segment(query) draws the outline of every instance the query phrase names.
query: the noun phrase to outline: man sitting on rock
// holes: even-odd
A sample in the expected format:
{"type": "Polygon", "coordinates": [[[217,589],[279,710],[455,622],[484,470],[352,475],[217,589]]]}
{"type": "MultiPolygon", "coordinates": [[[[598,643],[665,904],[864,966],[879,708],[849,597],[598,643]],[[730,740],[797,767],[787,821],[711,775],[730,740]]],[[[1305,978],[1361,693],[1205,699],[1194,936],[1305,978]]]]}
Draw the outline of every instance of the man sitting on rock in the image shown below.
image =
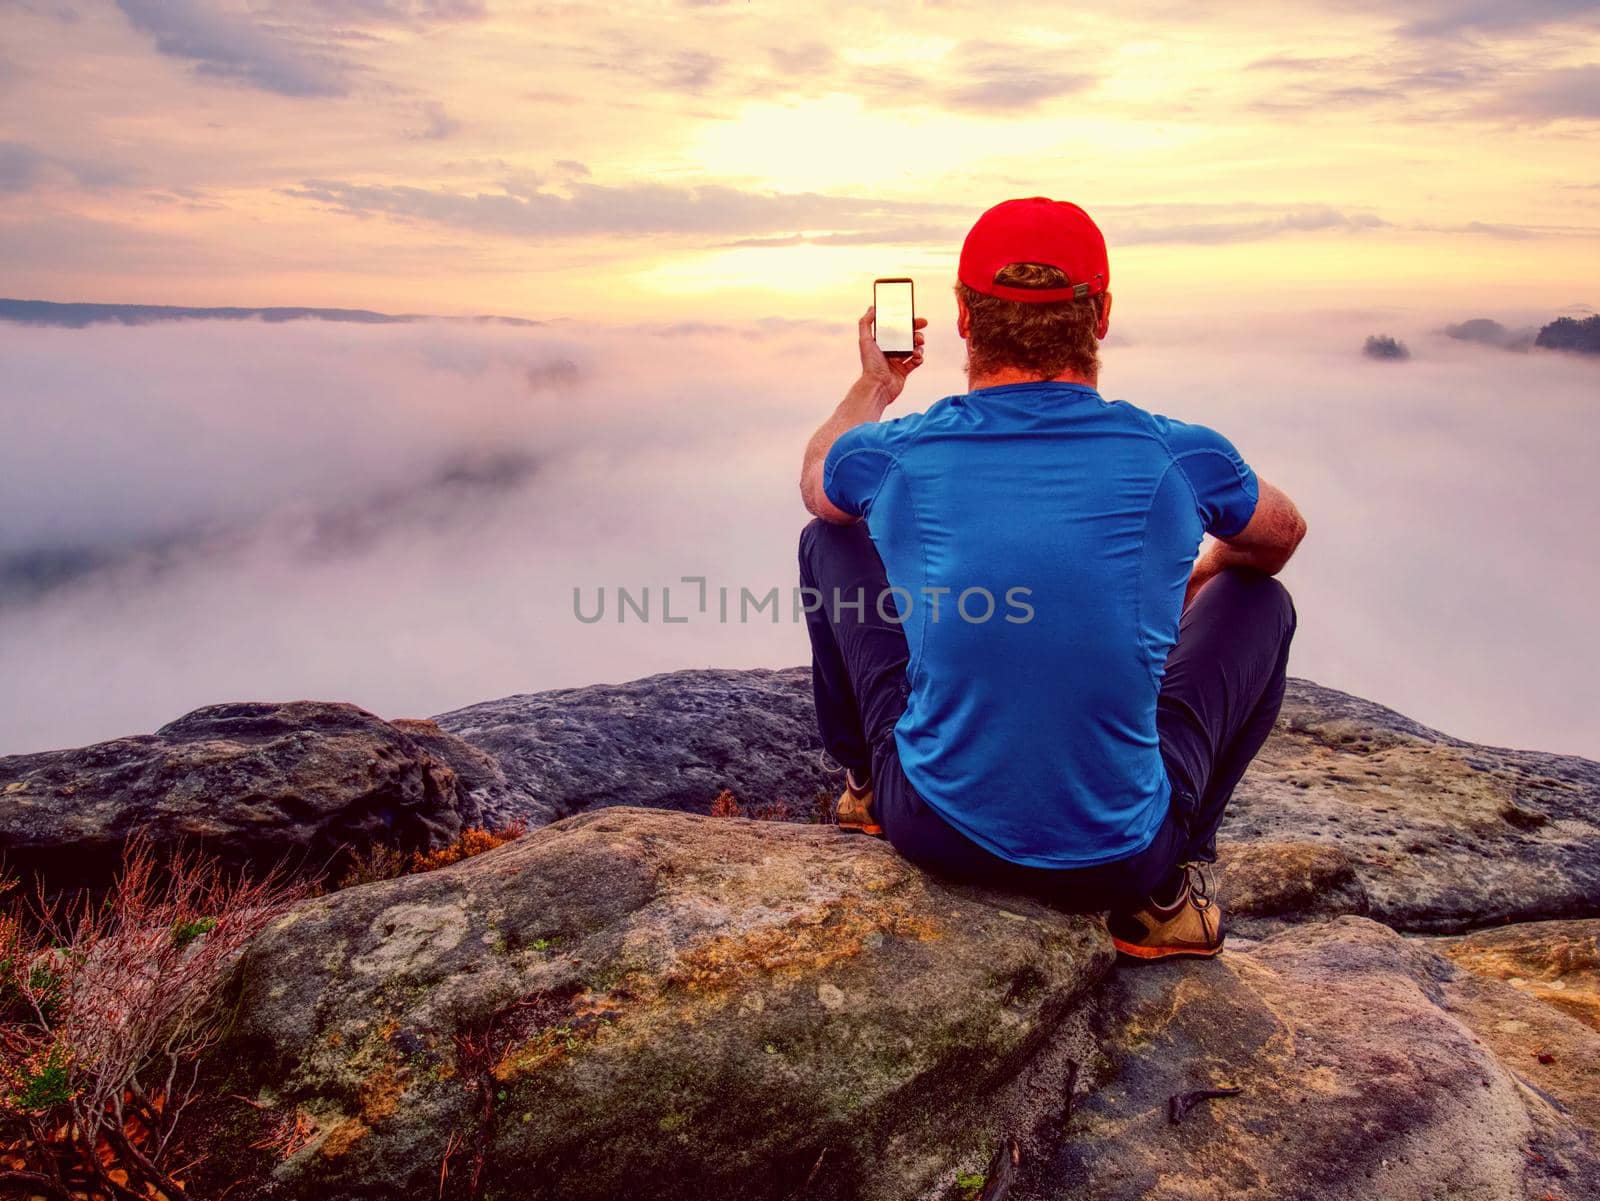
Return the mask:
{"type": "Polygon", "coordinates": [[[1089,216],[1073,204],[1032,196],[991,207],[967,234],[958,264],[958,332],[967,344],[968,391],[898,419],[881,419],[923,357],[922,317],[909,356],[887,358],[874,341],[872,307],[858,321],[862,374],[806,447],[800,490],[811,514],[799,547],[820,730],[826,751],[848,771],[837,814],[844,828],[883,834],[904,856],[940,875],[1042,895],[1067,909],[1107,911],[1118,950],[1142,959],[1219,953],[1224,922],[1198,865],[1215,861],[1215,837],[1232,791],[1269,732],[1281,704],[1296,611],[1277,574],[1307,529],[1291,499],[1256,475],[1222,434],[1100,396],[1098,350],[1112,311],[1105,240],[1089,216]]]}

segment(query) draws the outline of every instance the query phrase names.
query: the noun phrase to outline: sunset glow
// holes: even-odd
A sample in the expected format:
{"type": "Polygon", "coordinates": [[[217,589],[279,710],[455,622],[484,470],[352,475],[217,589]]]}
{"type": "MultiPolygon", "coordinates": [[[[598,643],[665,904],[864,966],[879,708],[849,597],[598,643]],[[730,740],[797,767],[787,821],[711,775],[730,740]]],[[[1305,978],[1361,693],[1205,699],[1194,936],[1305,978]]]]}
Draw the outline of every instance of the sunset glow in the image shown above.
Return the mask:
{"type": "Polygon", "coordinates": [[[930,303],[946,305],[959,240],[978,212],[1008,195],[1047,194],[1083,203],[1107,229],[1122,312],[1192,307],[1197,287],[1246,311],[1285,303],[1439,305],[1475,293],[1533,309],[1582,301],[1575,284],[1600,265],[1600,176],[1594,167],[1600,84],[1594,9],[1555,2],[1497,6],[1442,0],[1407,7],[1158,3],[1079,14],[1048,5],[771,5],[528,6],[463,0],[124,1],[82,4],[10,0],[0,44],[0,239],[10,295],[56,300],[196,304],[305,304],[451,313],[666,319],[715,311],[851,319],[872,276],[916,274],[930,303]]]}

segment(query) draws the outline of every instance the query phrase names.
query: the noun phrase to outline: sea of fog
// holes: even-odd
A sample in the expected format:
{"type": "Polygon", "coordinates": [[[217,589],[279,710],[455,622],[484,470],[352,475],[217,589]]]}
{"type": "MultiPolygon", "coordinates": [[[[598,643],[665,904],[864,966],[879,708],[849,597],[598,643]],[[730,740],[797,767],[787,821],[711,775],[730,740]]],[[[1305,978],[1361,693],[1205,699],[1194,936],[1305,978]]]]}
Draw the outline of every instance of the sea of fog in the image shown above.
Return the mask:
{"type": "MultiPolygon", "coordinates": [[[[738,595],[794,586],[800,448],[855,375],[853,313],[847,321],[599,327],[564,321],[529,327],[445,321],[392,325],[199,321],[77,329],[0,327],[0,755],[147,731],[201,704],[244,699],[343,698],[387,717],[426,715],[502,695],[701,666],[783,666],[806,661],[805,629],[788,608],[738,621],[738,595]],[[616,622],[616,588],[652,592],[651,620],[616,622]],[[606,621],[578,621],[573,590],[591,613],[602,587],[609,593],[606,621]],[[726,623],[718,616],[720,588],[734,597],[726,623]],[[664,585],[674,618],[660,620],[664,585]]],[[[1600,654],[1594,632],[1600,592],[1600,361],[1462,343],[1432,332],[1446,321],[1502,313],[1133,322],[1107,348],[1102,393],[1223,430],[1259,472],[1297,498],[1311,532],[1285,575],[1301,615],[1290,671],[1377,700],[1462,738],[1600,757],[1600,654]],[[1403,337],[1414,354],[1406,363],[1364,359],[1360,345],[1374,331],[1403,337]]],[[[966,388],[952,314],[930,327],[929,358],[890,415],[966,388]]]]}

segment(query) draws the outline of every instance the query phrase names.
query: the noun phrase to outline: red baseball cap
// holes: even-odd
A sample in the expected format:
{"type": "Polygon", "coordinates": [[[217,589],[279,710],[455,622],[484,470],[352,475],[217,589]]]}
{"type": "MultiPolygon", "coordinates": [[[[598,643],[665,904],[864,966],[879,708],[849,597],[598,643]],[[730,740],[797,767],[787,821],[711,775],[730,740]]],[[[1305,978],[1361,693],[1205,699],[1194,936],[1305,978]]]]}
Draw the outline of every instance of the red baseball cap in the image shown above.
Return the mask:
{"type": "Polygon", "coordinates": [[[1110,278],[1104,236],[1085,211],[1072,203],[1036,196],[1005,201],[985,211],[970,230],[962,247],[958,269],[959,281],[981,293],[1021,302],[1044,302],[1086,298],[1105,292],[1110,278]],[[1046,264],[1061,269],[1072,282],[1068,287],[1040,289],[994,283],[994,276],[1005,266],[1022,262],[1046,264]]]}

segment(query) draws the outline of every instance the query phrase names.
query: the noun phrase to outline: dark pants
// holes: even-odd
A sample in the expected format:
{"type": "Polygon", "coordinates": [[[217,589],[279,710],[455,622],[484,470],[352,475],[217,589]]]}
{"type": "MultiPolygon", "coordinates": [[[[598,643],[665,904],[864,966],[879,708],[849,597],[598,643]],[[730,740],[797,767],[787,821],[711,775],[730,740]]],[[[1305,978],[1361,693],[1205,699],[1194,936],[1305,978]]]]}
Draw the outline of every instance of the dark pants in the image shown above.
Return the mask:
{"type": "Polygon", "coordinates": [[[1201,588],[1181,618],[1178,641],[1169,655],[1158,701],[1159,744],[1172,789],[1172,805],[1150,846],[1128,858],[1083,868],[1047,869],[1014,864],[969,840],[924,803],[903,775],[893,731],[906,705],[908,648],[901,625],[882,616],[876,601],[889,582],[865,524],[839,525],[816,519],[803,529],[799,552],[801,584],[817,590],[824,602],[808,615],[818,726],[826,752],[861,778],[871,775],[875,812],[889,841],[908,859],[947,878],[1035,894],[1063,908],[1083,911],[1138,906],[1153,892],[1167,890],[1184,861],[1214,861],[1216,834],[1231,793],[1272,727],[1283,699],[1288,651],[1297,620],[1287,589],[1272,577],[1245,569],[1226,569],[1201,588]],[[864,595],[865,605],[833,604],[835,589],[846,603],[864,595]]]}

